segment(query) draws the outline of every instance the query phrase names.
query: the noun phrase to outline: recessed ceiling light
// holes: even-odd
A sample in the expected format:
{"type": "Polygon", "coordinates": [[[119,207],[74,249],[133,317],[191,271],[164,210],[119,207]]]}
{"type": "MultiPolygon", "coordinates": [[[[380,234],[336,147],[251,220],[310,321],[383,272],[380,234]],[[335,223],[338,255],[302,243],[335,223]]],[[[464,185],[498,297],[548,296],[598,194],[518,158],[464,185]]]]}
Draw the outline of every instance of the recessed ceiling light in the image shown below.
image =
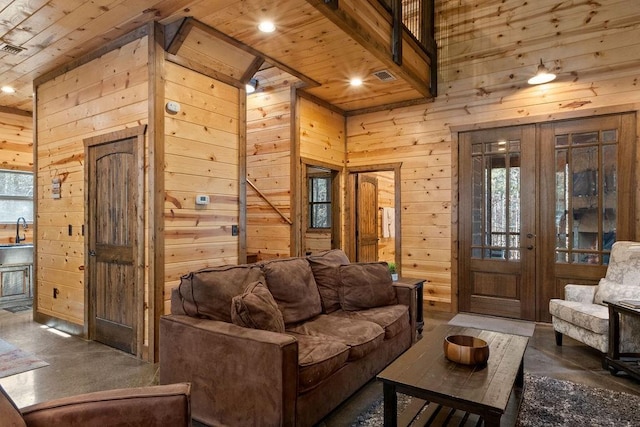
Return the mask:
{"type": "Polygon", "coordinates": [[[5,93],[15,93],[15,89],[13,87],[9,86],[2,86],[2,88],[0,90],[5,93]]]}
{"type": "Polygon", "coordinates": [[[356,86],[354,87],[361,86],[363,83],[362,79],[358,78],[352,78],[350,81],[351,86],[356,86]]]}
{"type": "Polygon", "coordinates": [[[261,32],[267,33],[271,33],[275,31],[276,27],[274,23],[270,21],[263,21],[259,23],[258,28],[261,32]]]}

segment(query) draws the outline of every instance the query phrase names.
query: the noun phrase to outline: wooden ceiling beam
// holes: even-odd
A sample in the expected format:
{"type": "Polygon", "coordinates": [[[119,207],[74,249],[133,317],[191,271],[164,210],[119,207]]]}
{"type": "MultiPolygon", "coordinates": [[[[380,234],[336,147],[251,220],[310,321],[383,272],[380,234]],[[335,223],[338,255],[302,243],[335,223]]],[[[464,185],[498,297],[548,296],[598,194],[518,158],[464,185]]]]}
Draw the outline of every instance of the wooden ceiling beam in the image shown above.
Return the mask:
{"type": "MultiPolygon", "coordinates": [[[[319,12],[342,30],[346,34],[372,54],[399,77],[403,79],[407,82],[416,90],[426,98],[433,98],[428,83],[422,79],[412,71],[403,66],[399,66],[394,60],[391,48],[391,40],[383,42],[375,38],[372,31],[369,31],[357,17],[352,16],[343,9],[339,0],[338,7],[334,8],[331,4],[327,4],[324,0],[305,0],[311,5],[316,8],[319,12]]],[[[393,25],[387,20],[388,26],[393,25]]]]}

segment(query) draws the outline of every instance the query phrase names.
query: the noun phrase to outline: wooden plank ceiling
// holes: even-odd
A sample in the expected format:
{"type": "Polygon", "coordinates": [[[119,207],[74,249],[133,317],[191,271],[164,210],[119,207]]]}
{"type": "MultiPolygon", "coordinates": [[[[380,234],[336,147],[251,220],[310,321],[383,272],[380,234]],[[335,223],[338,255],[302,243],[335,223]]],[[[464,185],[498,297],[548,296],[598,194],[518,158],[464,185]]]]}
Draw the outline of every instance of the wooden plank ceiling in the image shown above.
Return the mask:
{"type": "MultiPolygon", "coordinates": [[[[16,54],[0,50],[0,86],[9,85],[17,90],[12,94],[0,93],[0,106],[33,111],[33,80],[103,46],[107,43],[153,20],[166,25],[188,22],[193,24],[178,42],[168,46],[169,55],[186,59],[188,63],[197,63],[232,81],[245,82],[264,62],[282,68],[306,84],[305,91],[345,111],[350,111],[427,98],[428,77],[418,76],[393,63],[391,52],[383,51],[374,37],[386,37],[388,23],[377,19],[372,13],[381,9],[375,0],[371,0],[372,6],[365,0],[344,0],[345,7],[351,7],[358,17],[350,26],[361,30],[358,20],[383,34],[361,34],[340,24],[339,16],[321,1],[312,0],[5,0],[0,0],[0,38],[3,43],[23,49],[16,54]],[[269,34],[262,33],[256,28],[262,19],[270,19],[277,25],[276,31],[269,34]],[[384,69],[397,78],[385,83],[372,74],[384,69]],[[360,77],[365,82],[361,87],[353,87],[348,83],[352,77],[360,77]]],[[[343,18],[354,18],[342,13],[343,18]]]]}

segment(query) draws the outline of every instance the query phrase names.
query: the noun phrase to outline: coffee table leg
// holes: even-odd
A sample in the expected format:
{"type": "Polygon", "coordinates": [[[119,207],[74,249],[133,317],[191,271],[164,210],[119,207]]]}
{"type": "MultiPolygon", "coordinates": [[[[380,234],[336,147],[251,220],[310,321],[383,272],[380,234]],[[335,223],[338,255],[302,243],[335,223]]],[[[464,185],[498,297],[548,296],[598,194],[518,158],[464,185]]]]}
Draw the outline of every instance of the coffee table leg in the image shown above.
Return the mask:
{"type": "Polygon", "coordinates": [[[384,409],[384,427],[397,427],[397,401],[396,388],[393,384],[383,383],[384,409]]]}
{"type": "Polygon", "coordinates": [[[523,387],[524,383],[524,370],[523,366],[524,362],[524,359],[522,359],[520,364],[516,378],[515,384],[519,387],[523,387]]]}

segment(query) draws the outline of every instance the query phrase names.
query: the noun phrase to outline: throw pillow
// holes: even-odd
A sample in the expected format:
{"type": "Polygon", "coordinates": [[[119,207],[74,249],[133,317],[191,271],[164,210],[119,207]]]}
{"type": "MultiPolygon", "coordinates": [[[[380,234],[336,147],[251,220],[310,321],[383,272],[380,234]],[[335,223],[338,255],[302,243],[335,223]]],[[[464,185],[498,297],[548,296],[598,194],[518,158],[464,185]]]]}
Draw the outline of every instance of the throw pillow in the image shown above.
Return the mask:
{"type": "Polygon", "coordinates": [[[248,286],[243,294],[233,297],[231,307],[231,315],[232,323],[241,326],[249,328],[265,330],[282,333],[285,330],[283,317],[273,297],[266,286],[261,282],[254,282],[248,286]]]}
{"type": "Polygon", "coordinates": [[[270,261],[263,264],[262,268],[266,281],[267,286],[277,303],[286,324],[301,322],[322,313],[322,306],[319,292],[311,268],[305,258],[289,258],[287,259],[270,261]]]}
{"type": "Polygon", "coordinates": [[[339,269],[340,265],[347,265],[350,263],[348,258],[342,250],[338,249],[333,249],[308,256],[307,259],[311,267],[322,300],[323,312],[330,313],[340,309],[339,286],[340,286],[339,269]]]}
{"type": "Polygon", "coordinates": [[[387,262],[377,262],[375,263],[355,263],[339,267],[341,287],[340,288],[340,303],[343,310],[348,311],[353,311],[389,305],[397,304],[397,300],[395,291],[389,270],[387,262]]]}
{"type": "Polygon", "coordinates": [[[264,277],[259,266],[255,265],[238,265],[203,269],[183,276],[178,289],[184,312],[190,316],[207,318],[231,323],[230,312],[229,308],[233,297],[242,294],[248,284],[258,281],[264,282],[264,277]]]}

